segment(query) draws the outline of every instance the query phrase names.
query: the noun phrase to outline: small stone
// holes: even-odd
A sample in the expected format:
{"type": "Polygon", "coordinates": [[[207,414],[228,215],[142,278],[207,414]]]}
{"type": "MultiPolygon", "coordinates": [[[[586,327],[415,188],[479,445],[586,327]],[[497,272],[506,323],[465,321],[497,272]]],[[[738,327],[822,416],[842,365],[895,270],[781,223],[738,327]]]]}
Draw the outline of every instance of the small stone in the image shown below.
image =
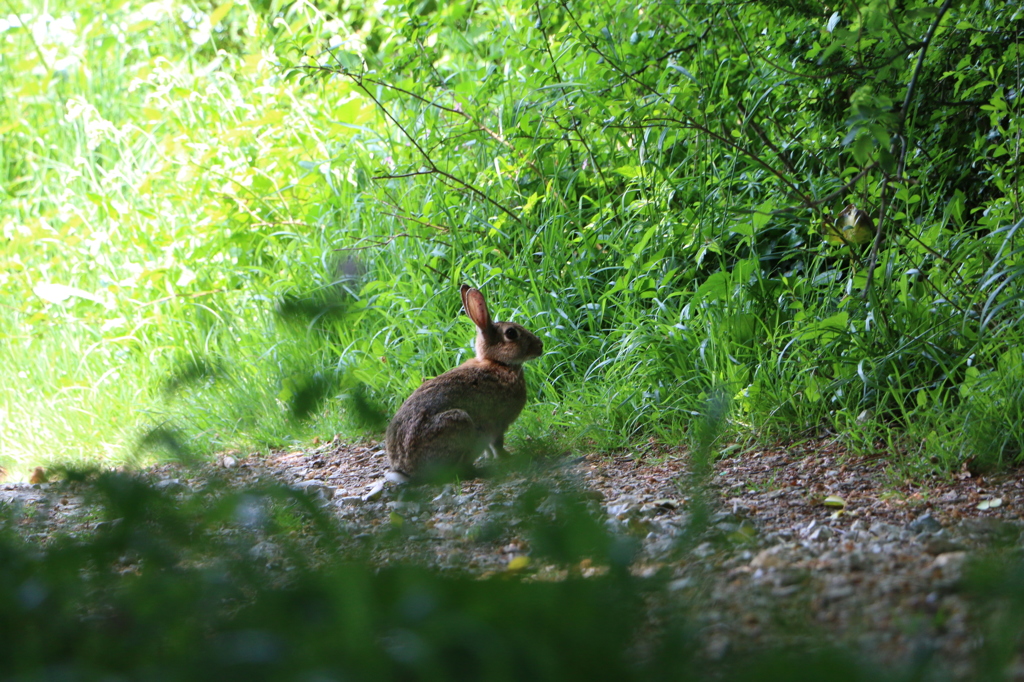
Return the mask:
{"type": "Polygon", "coordinates": [[[870,563],[866,555],[859,551],[856,550],[849,553],[846,558],[846,562],[847,566],[850,571],[863,571],[870,567],[870,563]]]}
{"type": "Polygon", "coordinates": [[[807,540],[816,541],[822,541],[827,540],[833,537],[834,533],[830,527],[824,526],[819,526],[810,533],[807,540]]]}
{"type": "Polygon", "coordinates": [[[856,590],[854,585],[847,583],[841,583],[828,586],[823,592],[822,597],[827,601],[837,601],[845,599],[855,594],[856,590]]]}
{"type": "Polygon", "coordinates": [[[627,503],[622,504],[608,505],[607,510],[609,515],[617,519],[623,519],[629,516],[632,507],[627,503]]]}
{"type": "Polygon", "coordinates": [[[960,543],[955,541],[944,532],[946,531],[940,531],[925,541],[925,551],[930,554],[935,555],[964,551],[966,547],[960,543]]]}
{"type": "Polygon", "coordinates": [[[847,540],[854,542],[865,542],[870,539],[870,535],[867,531],[861,530],[849,530],[845,536],[847,540]]]}
{"type": "Polygon", "coordinates": [[[957,573],[962,569],[967,557],[967,553],[963,551],[957,551],[938,554],[935,558],[932,565],[935,568],[941,569],[945,572],[952,572],[957,573]]]}
{"type": "Polygon", "coordinates": [[[221,463],[224,468],[233,468],[237,466],[237,460],[233,457],[229,455],[225,455],[222,460],[221,463]]]}
{"type": "Polygon", "coordinates": [[[699,558],[704,558],[714,553],[715,549],[714,545],[710,542],[703,542],[695,547],[692,551],[693,554],[699,558]]]}
{"type": "Polygon", "coordinates": [[[336,490],[326,485],[321,481],[317,480],[308,480],[297,483],[294,487],[308,494],[320,497],[324,499],[332,499],[336,490]]]}
{"type": "Polygon", "coordinates": [[[417,514],[420,512],[421,508],[420,504],[416,502],[400,501],[391,501],[386,504],[386,507],[403,515],[404,516],[409,516],[417,514]]]}
{"type": "Polygon", "coordinates": [[[276,558],[280,551],[279,547],[275,544],[269,541],[263,541],[253,546],[249,551],[249,555],[255,559],[259,559],[270,560],[276,558]]]}
{"type": "Polygon", "coordinates": [[[776,546],[761,551],[751,560],[750,565],[753,568],[776,568],[784,566],[786,562],[780,554],[783,550],[783,546],[776,546]]]}
{"type": "Polygon", "coordinates": [[[780,585],[776,586],[771,589],[771,593],[774,597],[781,598],[790,597],[800,590],[803,586],[799,583],[792,583],[794,584],[780,585]]]}
{"type": "Polygon", "coordinates": [[[662,520],[651,521],[650,524],[659,534],[674,537],[678,536],[681,531],[681,526],[677,523],[670,520],[660,519],[662,520]]]}
{"type": "Polygon", "coordinates": [[[884,539],[897,536],[899,529],[895,526],[881,521],[877,521],[872,524],[869,530],[872,535],[884,539]]]}
{"type": "Polygon", "coordinates": [[[724,659],[730,648],[731,644],[729,638],[722,634],[714,634],[707,640],[705,651],[707,656],[710,660],[717,661],[724,659]]]}
{"type": "Polygon", "coordinates": [[[757,537],[758,531],[754,524],[749,521],[745,520],[736,525],[736,528],[727,534],[727,539],[732,542],[738,544],[751,542],[757,537]]]}
{"type": "Polygon", "coordinates": [[[692,578],[688,577],[683,577],[669,582],[667,586],[668,591],[678,591],[690,587],[694,582],[692,578]]]}
{"type": "Polygon", "coordinates": [[[453,502],[453,489],[451,485],[445,485],[441,492],[431,500],[432,503],[440,507],[447,506],[453,502]]]}
{"type": "Polygon", "coordinates": [[[654,516],[664,509],[652,503],[648,503],[641,506],[639,510],[640,514],[646,517],[650,517],[654,516]]]}
{"type": "Polygon", "coordinates": [[[174,492],[184,489],[185,486],[181,479],[175,478],[166,478],[168,479],[163,479],[155,483],[154,488],[161,491],[174,492]]]}
{"type": "Polygon", "coordinates": [[[926,512],[908,524],[907,529],[916,534],[927,533],[933,533],[937,532],[943,528],[942,524],[938,521],[929,513],[926,512]]]}

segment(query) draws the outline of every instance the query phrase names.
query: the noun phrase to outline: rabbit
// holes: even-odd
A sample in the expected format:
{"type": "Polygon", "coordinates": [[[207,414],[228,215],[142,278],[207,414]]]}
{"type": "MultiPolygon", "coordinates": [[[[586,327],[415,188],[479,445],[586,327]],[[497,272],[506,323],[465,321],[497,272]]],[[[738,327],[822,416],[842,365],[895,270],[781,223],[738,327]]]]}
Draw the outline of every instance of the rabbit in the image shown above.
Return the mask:
{"type": "Polygon", "coordinates": [[[496,456],[505,455],[504,433],[524,408],[527,392],[522,363],[540,356],[544,350],[542,340],[519,324],[492,321],[483,294],[479,291],[464,284],[460,290],[464,308],[477,327],[475,357],[433,379],[427,380],[404,401],[387,428],[385,446],[391,470],[387,478],[395,483],[424,478],[443,471],[471,472],[473,461],[486,450],[496,456]]]}

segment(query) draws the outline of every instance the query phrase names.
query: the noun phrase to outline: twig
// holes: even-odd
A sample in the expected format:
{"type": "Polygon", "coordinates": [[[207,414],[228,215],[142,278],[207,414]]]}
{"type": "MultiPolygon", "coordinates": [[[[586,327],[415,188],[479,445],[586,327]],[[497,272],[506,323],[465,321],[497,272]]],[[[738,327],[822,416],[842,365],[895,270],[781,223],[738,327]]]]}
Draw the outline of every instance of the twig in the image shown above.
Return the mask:
{"type": "MultiPolygon", "coordinates": [[[[668,116],[647,118],[644,122],[659,121],[665,121],[673,123],[682,127],[697,130],[736,150],[745,155],[777,177],[788,188],[789,192],[799,198],[804,205],[809,207],[813,205],[813,201],[796,187],[784,174],[773,167],[760,157],[748,149],[724,136],[712,131],[707,127],[696,122],[688,116],[683,120],[668,116]]],[[[601,50],[599,46],[588,37],[586,41],[589,47],[622,75],[637,85],[640,89],[653,95],[665,102],[674,109],[685,115],[674,102],[653,90],[646,84],[632,76],[618,65],[612,57],[601,50]]],[[[559,0],[562,7],[579,30],[582,36],[589,36],[564,0],[559,0]]],[[[620,129],[643,128],[644,126],[623,126],[618,126],[620,129]]]]}
{"type": "Polygon", "coordinates": [[[423,175],[430,175],[436,173],[435,169],[431,168],[432,169],[396,174],[389,174],[372,176],[371,180],[377,180],[396,179],[405,178],[423,175]]]}
{"type": "MultiPolygon", "coordinates": [[[[543,173],[533,160],[529,159],[510,142],[501,135],[471,115],[460,106],[448,106],[391,83],[363,75],[359,76],[362,81],[382,87],[402,94],[440,111],[457,116],[471,123],[478,132],[482,132],[512,152],[524,164],[542,178],[543,173]]],[[[332,73],[339,73],[338,68],[319,65],[312,65],[301,68],[325,71],[332,73]]],[[[374,180],[403,177],[408,177],[419,174],[430,174],[425,172],[402,175],[376,176],[374,180]]],[[[340,70],[343,74],[352,78],[352,74],[340,70]]],[[[366,88],[360,84],[360,88],[366,88]]]]}
{"type": "Polygon", "coordinates": [[[471,115],[460,106],[455,107],[447,106],[408,90],[384,81],[362,76],[364,81],[398,92],[439,110],[460,117],[473,124],[478,131],[483,133],[511,151],[525,164],[540,176],[544,175],[532,160],[526,158],[519,150],[500,134],[493,130],[471,115]]]}
{"type": "MultiPolygon", "coordinates": [[[[437,175],[451,183],[468,191],[490,204],[517,222],[521,221],[520,217],[500,203],[493,199],[485,192],[471,183],[459,178],[437,166],[429,154],[419,142],[367,87],[366,81],[378,85],[378,81],[366,78],[364,83],[364,75],[353,73],[343,68],[333,68],[316,65],[311,65],[303,68],[310,70],[323,70],[341,74],[347,77],[368,97],[373,101],[386,118],[392,122],[404,136],[413,145],[425,162],[430,172],[437,175]]],[[[408,174],[410,175],[427,174],[423,171],[408,174]]],[[[453,109],[446,109],[453,112],[458,113],[453,109]]]]}
{"type": "MultiPolygon", "coordinates": [[[[39,58],[41,64],[50,76],[53,72],[46,59],[43,50],[36,40],[31,27],[27,27],[22,24],[29,39],[39,58]]],[[[17,13],[12,5],[10,0],[4,0],[9,12],[12,17],[17,17],[20,23],[22,15],[17,13]]],[[[34,19],[38,21],[39,17],[34,19]]]]}
{"type": "Polygon", "coordinates": [[[224,293],[227,289],[219,288],[217,289],[198,292],[173,294],[141,304],[141,307],[145,308],[178,298],[188,298],[193,299],[215,294],[220,293],[224,293]]]}
{"type": "MultiPolygon", "coordinates": [[[[563,83],[565,82],[558,68],[556,59],[550,48],[550,40],[544,24],[543,17],[539,3],[535,3],[535,8],[537,12],[537,23],[543,39],[545,49],[551,62],[558,83],[563,83]]],[[[568,149],[570,156],[570,163],[571,167],[576,168],[578,164],[575,150],[570,143],[568,149]]],[[[555,121],[557,125],[557,117],[555,121]]]]}
{"type": "MultiPolygon", "coordinates": [[[[681,127],[697,130],[732,148],[748,157],[774,175],[788,188],[789,192],[797,197],[808,208],[814,207],[816,202],[800,190],[780,171],[773,167],[759,156],[745,147],[720,134],[713,131],[705,126],[688,119],[683,120],[667,116],[646,118],[644,122],[667,122],[675,124],[681,127]]],[[[623,126],[614,127],[625,128],[634,128],[643,126],[623,126]]]]}
{"type": "Polygon", "coordinates": [[[737,102],[737,107],[745,116],[747,121],[759,136],[765,145],[774,152],[790,174],[795,174],[795,170],[779,149],[769,138],[763,130],[754,119],[752,114],[747,112],[741,102],[737,102]]]}
{"type": "Polygon", "coordinates": [[[853,185],[864,177],[867,173],[875,168],[878,164],[875,162],[871,162],[863,168],[844,185],[838,189],[819,199],[814,203],[817,205],[828,203],[832,201],[848,191],[853,185]]]}
{"type": "Polygon", "coordinates": [[[404,214],[397,211],[395,212],[382,212],[383,214],[396,219],[413,222],[436,230],[440,232],[449,233],[450,229],[444,226],[435,224],[415,217],[404,214]]]}
{"type": "MultiPolygon", "coordinates": [[[[590,160],[597,172],[603,185],[608,188],[609,184],[601,166],[581,130],[577,119],[570,113],[570,122],[568,129],[576,134],[576,136],[585,149],[590,160]]],[[[576,18],[563,0],[560,0],[560,4],[584,35],[586,35],[576,18]]],[[[542,28],[541,28],[544,38],[545,46],[548,46],[548,38],[546,33],[543,29],[543,22],[541,21],[542,28]]],[[[600,50],[591,42],[590,47],[600,54],[600,50]]],[[[548,52],[554,65],[554,58],[548,47],[548,52]]],[[[606,58],[609,64],[611,60],[606,58]]],[[[558,73],[556,66],[556,77],[558,73]]],[[[563,80],[558,76],[560,82],[563,80]]]]}
{"type": "MultiPolygon", "coordinates": [[[[295,220],[284,220],[276,222],[261,221],[250,223],[250,227],[277,227],[286,226],[311,227],[311,224],[305,221],[295,220]]],[[[256,215],[250,211],[249,211],[250,216],[256,215]]]]}
{"type": "MultiPolygon", "coordinates": [[[[953,1],[945,0],[925,35],[914,71],[910,80],[897,124],[896,139],[891,150],[895,151],[895,145],[899,143],[900,149],[895,176],[897,181],[902,181],[908,147],[905,135],[906,123],[911,103],[923,65],[925,56],[938,27],[953,1]]],[[[879,212],[875,227],[876,230],[869,259],[862,299],[866,300],[873,285],[875,269],[884,231],[884,223],[888,207],[887,189],[890,178],[886,177],[881,187],[879,212]]]]}
{"type": "MultiPolygon", "coordinates": [[[[902,138],[910,105],[924,61],[927,50],[942,19],[952,3],[952,0],[946,0],[939,10],[934,22],[930,26],[922,43],[917,62],[914,69],[900,113],[897,135],[902,138]]],[[[897,170],[897,178],[901,180],[908,145],[904,143],[897,170]]]]}
{"type": "MultiPolygon", "coordinates": [[[[339,252],[365,250],[385,246],[400,238],[406,238],[419,239],[427,241],[434,242],[450,247],[451,245],[447,242],[430,237],[424,237],[407,233],[400,233],[386,237],[382,237],[370,236],[359,239],[354,246],[348,247],[339,247],[332,250],[339,252]],[[372,244],[365,246],[358,245],[364,241],[368,241],[372,244]]],[[[400,219],[401,216],[394,216],[400,219]]]]}

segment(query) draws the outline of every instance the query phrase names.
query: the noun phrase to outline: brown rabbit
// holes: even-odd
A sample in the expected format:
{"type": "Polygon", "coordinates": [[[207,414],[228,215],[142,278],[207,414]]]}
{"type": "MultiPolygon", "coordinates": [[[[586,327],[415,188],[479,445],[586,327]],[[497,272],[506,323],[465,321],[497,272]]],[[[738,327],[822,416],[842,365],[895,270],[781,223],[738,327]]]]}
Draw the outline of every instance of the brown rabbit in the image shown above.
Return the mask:
{"type": "Polygon", "coordinates": [[[465,310],[478,328],[475,344],[476,357],[424,383],[403,403],[388,426],[385,444],[394,481],[422,477],[434,470],[470,471],[472,462],[487,449],[496,455],[504,454],[504,434],[526,403],[526,386],[522,364],[543,354],[543,343],[537,336],[518,324],[492,321],[484,297],[477,289],[462,285],[461,294],[465,310]]]}

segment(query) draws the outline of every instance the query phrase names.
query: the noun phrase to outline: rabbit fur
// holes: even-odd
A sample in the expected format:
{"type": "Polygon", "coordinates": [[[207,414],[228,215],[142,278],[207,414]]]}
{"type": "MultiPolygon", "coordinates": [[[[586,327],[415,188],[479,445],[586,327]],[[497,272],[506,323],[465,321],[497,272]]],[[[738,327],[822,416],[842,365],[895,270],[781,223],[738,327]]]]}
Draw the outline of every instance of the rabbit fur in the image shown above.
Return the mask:
{"type": "Polygon", "coordinates": [[[471,471],[473,461],[486,450],[496,455],[504,455],[504,433],[525,406],[527,389],[522,364],[543,354],[543,343],[538,337],[519,324],[492,321],[483,295],[476,289],[462,284],[461,293],[464,308],[477,327],[475,357],[433,379],[425,381],[401,406],[387,428],[385,446],[391,470],[391,479],[420,478],[433,471],[454,470],[461,472],[471,471]]]}

